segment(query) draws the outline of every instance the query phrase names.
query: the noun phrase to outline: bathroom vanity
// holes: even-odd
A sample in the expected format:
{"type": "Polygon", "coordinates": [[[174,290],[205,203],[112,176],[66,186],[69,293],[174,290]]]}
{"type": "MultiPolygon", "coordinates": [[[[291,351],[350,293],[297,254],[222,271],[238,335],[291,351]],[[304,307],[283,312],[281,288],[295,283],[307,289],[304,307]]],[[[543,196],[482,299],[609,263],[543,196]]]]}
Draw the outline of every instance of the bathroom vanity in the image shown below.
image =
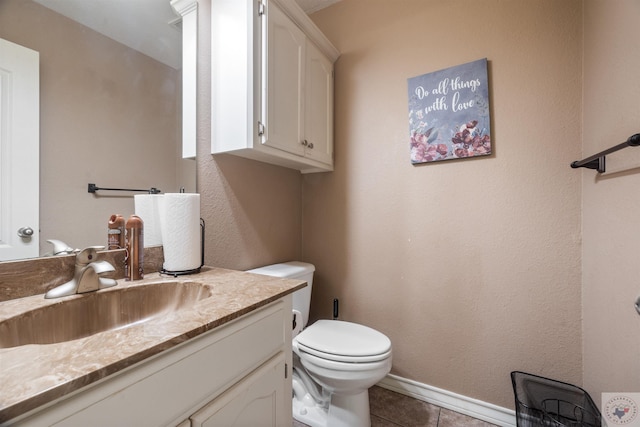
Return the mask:
{"type": "MultiPolygon", "coordinates": [[[[157,304],[152,295],[162,293],[161,288],[184,287],[202,287],[194,301],[168,308],[120,328],[98,331],[88,336],[65,341],[54,339],[48,344],[28,343],[11,347],[12,343],[5,341],[0,351],[0,425],[59,426],[167,425],[172,426],[291,425],[291,292],[306,286],[303,281],[279,279],[229,270],[206,268],[202,274],[173,278],[152,274],[137,282],[117,281],[119,285],[96,293],[118,292],[123,302],[127,293],[145,295],[139,305],[157,304]]],[[[89,296],[85,294],[45,301],[40,295],[0,302],[0,324],[27,311],[59,310],[60,306],[89,296]]],[[[35,337],[27,338],[37,342],[47,338],[35,337]]]]}

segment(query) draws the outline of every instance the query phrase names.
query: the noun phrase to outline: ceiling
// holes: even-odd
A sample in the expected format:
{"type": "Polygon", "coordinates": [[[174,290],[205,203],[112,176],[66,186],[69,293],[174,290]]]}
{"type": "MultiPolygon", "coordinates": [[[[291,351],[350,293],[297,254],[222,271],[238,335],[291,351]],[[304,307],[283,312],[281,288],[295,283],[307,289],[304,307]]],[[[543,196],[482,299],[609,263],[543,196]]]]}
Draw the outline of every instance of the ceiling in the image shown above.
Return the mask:
{"type": "Polygon", "coordinates": [[[338,2],[339,0],[296,0],[296,1],[304,11],[308,14],[310,14],[338,2]]]}
{"type": "MultiPolygon", "coordinates": [[[[173,11],[168,0],[34,0],[40,4],[95,30],[100,33],[149,56],[176,69],[181,68],[181,30],[179,16],[173,11]]],[[[340,0],[295,0],[308,15],[340,0]]]]}
{"type": "Polygon", "coordinates": [[[106,36],[147,55],[176,69],[181,68],[181,29],[170,23],[178,21],[178,16],[171,7],[168,0],[33,0],[43,5],[106,36]]]}

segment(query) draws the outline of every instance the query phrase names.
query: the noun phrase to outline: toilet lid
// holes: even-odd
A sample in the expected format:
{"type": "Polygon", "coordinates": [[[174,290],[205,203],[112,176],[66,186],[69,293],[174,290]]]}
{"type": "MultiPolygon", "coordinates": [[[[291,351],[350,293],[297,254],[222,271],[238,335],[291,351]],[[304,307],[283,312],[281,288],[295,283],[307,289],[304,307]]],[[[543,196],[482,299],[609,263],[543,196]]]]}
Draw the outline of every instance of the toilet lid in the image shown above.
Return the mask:
{"type": "Polygon", "coordinates": [[[322,358],[339,361],[360,362],[367,362],[381,360],[389,356],[391,348],[391,341],[383,334],[366,326],[350,322],[333,320],[319,320],[305,329],[295,338],[300,349],[322,358]]]}

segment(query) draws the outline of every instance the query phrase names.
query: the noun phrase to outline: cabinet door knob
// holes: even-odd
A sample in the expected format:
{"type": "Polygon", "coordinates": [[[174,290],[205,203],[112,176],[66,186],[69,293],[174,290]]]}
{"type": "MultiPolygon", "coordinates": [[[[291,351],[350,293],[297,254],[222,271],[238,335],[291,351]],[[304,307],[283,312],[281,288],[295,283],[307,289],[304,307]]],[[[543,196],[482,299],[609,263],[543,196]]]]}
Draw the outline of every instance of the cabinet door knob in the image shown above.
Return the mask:
{"type": "Polygon", "coordinates": [[[311,149],[313,149],[314,146],[313,143],[309,143],[308,147],[311,149]]]}
{"type": "Polygon", "coordinates": [[[34,231],[32,228],[28,227],[21,227],[17,232],[18,236],[22,238],[29,238],[33,236],[34,232],[34,231]]]}
{"type": "Polygon", "coordinates": [[[306,147],[308,145],[308,141],[305,139],[306,140],[302,140],[301,143],[302,145],[306,147]]]}

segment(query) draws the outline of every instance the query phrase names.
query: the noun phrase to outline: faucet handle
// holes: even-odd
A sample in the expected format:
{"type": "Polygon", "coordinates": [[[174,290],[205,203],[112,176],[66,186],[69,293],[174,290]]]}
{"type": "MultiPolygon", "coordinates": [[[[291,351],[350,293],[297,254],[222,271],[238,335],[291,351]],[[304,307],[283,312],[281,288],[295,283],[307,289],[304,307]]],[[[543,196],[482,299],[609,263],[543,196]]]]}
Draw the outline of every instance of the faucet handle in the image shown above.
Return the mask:
{"type": "Polygon", "coordinates": [[[102,246],[91,246],[84,249],[77,254],[76,259],[76,265],[86,265],[96,260],[98,250],[102,250],[106,247],[102,246]]]}
{"type": "Polygon", "coordinates": [[[107,261],[102,260],[104,261],[95,261],[91,263],[91,265],[95,272],[100,275],[101,274],[115,271],[115,267],[110,263],[107,261]]]}
{"type": "Polygon", "coordinates": [[[78,250],[75,250],[65,243],[59,240],[54,239],[50,239],[46,241],[50,243],[53,245],[52,255],[62,255],[71,254],[78,250]]]}

